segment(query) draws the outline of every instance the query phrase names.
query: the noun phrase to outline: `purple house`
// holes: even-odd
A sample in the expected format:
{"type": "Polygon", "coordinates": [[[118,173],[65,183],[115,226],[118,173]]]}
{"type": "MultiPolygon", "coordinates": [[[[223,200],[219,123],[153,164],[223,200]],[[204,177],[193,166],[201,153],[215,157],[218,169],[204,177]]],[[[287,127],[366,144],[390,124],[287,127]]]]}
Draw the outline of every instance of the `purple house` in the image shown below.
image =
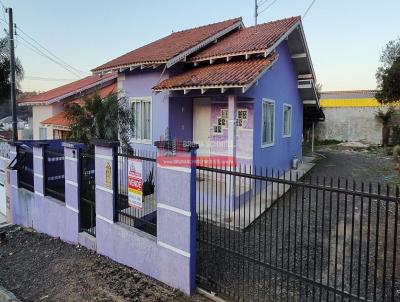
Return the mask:
{"type": "Polygon", "coordinates": [[[294,17],[245,28],[241,18],[234,19],[173,33],[168,36],[125,54],[94,69],[93,73],[100,74],[118,71],[118,88],[130,100],[130,107],[136,115],[135,132],[131,141],[135,148],[149,150],[154,148],[154,142],[164,138],[194,141],[199,144],[198,156],[232,156],[239,162],[264,167],[287,170],[293,157],[301,158],[303,125],[309,125],[315,120],[319,120],[323,117],[315,87],[315,76],[300,17],[294,17]]]}

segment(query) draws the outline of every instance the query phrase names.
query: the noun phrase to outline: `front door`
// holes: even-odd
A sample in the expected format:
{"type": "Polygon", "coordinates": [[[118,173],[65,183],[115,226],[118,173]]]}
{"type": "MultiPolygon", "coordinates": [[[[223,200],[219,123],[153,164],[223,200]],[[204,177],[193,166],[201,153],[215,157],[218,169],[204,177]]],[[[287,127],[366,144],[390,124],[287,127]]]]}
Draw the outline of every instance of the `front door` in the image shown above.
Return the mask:
{"type": "Polygon", "coordinates": [[[193,138],[194,142],[198,144],[199,148],[197,154],[201,156],[210,156],[210,134],[211,136],[210,129],[211,111],[210,100],[205,98],[194,98],[193,101],[193,138]]]}

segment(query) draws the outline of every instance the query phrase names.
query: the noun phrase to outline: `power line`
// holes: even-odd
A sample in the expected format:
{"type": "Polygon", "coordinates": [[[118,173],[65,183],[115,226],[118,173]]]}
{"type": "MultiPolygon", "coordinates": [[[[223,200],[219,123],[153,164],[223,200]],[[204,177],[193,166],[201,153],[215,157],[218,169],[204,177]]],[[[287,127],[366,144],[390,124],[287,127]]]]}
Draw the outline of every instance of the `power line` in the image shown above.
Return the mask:
{"type": "Polygon", "coordinates": [[[303,19],[305,18],[313,6],[315,4],[316,0],[313,0],[310,4],[307,9],[303,15],[303,19]]]}
{"type": "Polygon", "coordinates": [[[52,56],[65,65],[69,68],[82,75],[86,74],[85,73],[85,72],[78,69],[72,66],[56,55],[48,49],[45,47],[35,39],[20,28],[19,26],[15,25],[15,28],[19,30],[19,32],[20,32],[35,43],[36,44],[50,55],[52,56]]]}
{"type": "Polygon", "coordinates": [[[23,36],[17,35],[18,39],[22,39],[23,40],[18,42],[24,42],[21,44],[27,47],[36,53],[48,59],[54,63],[58,65],[68,71],[72,74],[78,78],[81,78],[81,75],[78,74],[61,63],[55,60],[51,57],[49,56],[34,45],[22,37],[23,36]]]}
{"type": "Polygon", "coordinates": [[[259,15],[267,10],[275,4],[278,0],[275,0],[271,2],[271,3],[258,13],[258,15],[259,15]]]}
{"type": "Polygon", "coordinates": [[[24,79],[36,80],[47,81],[74,81],[77,79],[63,78],[53,78],[37,76],[24,76],[24,79]]]}

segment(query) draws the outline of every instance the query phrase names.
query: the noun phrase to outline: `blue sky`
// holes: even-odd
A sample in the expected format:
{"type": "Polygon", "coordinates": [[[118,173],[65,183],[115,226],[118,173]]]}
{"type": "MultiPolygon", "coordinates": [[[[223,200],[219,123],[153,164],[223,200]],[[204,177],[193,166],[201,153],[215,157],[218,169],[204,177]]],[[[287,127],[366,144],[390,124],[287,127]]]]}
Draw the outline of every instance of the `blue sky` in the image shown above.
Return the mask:
{"type": "MultiPolygon", "coordinates": [[[[146,0],[116,0],[112,1],[94,0],[73,0],[65,1],[43,0],[0,0],[7,6],[13,6],[15,23],[23,30],[69,64],[80,70],[87,71],[111,59],[175,31],[241,16],[246,26],[254,25],[254,0],[146,0]]],[[[318,80],[323,86],[323,90],[362,89],[372,89],[376,88],[375,75],[381,50],[387,42],[400,36],[399,0],[318,0],[303,21],[308,44],[318,80]]],[[[22,84],[23,90],[46,90],[66,83],[75,76],[57,65],[33,52],[22,42],[17,42],[16,54],[22,62],[27,77],[22,84]],[[35,80],[29,77],[38,77],[66,79],[62,81],[35,80]]],[[[276,19],[303,14],[312,0],[277,0],[272,7],[259,16],[259,24],[276,19]]],[[[267,5],[275,0],[267,0],[267,5]]]]}

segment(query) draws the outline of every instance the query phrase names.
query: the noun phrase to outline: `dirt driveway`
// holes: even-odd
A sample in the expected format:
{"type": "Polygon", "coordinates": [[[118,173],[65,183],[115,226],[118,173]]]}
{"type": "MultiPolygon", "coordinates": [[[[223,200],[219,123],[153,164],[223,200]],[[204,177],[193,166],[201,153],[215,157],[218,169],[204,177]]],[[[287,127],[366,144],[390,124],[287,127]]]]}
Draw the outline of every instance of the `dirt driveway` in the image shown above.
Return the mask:
{"type": "Polygon", "coordinates": [[[83,247],[68,244],[54,238],[19,227],[7,227],[7,242],[0,245],[0,285],[11,291],[20,299],[24,301],[166,301],[209,301],[201,296],[194,297],[190,300],[181,293],[157,281],[142,274],[135,270],[115,262],[105,257],[96,254],[83,247]]]}
{"type": "Polygon", "coordinates": [[[398,175],[394,170],[394,166],[393,159],[385,154],[381,149],[366,151],[339,150],[334,146],[317,149],[318,154],[322,154],[325,158],[319,162],[311,172],[312,176],[327,176],[340,177],[362,181],[366,183],[371,182],[378,182],[382,184],[391,183],[393,184],[398,183],[399,179],[398,175]]]}
{"type": "Polygon", "coordinates": [[[218,225],[200,221],[198,228],[200,240],[198,256],[198,270],[221,295],[237,296],[247,301],[331,301],[350,300],[345,296],[349,293],[355,297],[352,301],[357,301],[358,297],[363,297],[367,301],[400,301],[400,261],[392,261],[400,252],[399,216],[400,212],[395,202],[386,202],[386,183],[393,188],[397,176],[393,168],[393,160],[376,149],[362,152],[326,148],[317,151],[323,156],[303,182],[322,185],[326,178],[326,189],[318,189],[304,185],[294,186],[242,232],[231,228],[222,228],[218,225]],[[377,192],[381,187],[382,198],[372,198],[358,193],[363,187],[365,192],[369,190],[371,181],[371,192],[377,192]],[[349,190],[338,191],[334,189],[329,190],[332,175],[333,189],[339,185],[342,190],[348,184],[349,190]]]}

